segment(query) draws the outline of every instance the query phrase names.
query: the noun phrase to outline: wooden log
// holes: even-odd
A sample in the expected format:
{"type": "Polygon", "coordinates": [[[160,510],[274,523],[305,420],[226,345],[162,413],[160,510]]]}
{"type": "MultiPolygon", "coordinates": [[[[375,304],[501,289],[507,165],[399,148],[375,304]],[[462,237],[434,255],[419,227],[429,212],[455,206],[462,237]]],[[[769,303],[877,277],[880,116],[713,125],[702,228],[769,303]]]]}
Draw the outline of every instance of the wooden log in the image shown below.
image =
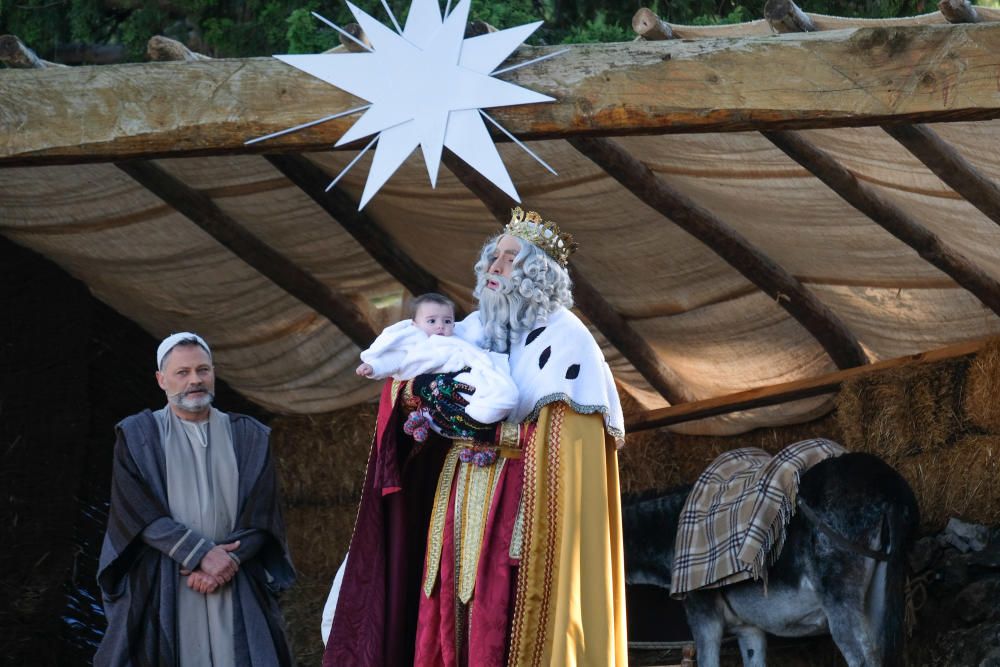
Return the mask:
{"type": "Polygon", "coordinates": [[[464,35],[465,38],[469,38],[483,35],[498,31],[495,27],[485,21],[475,20],[467,23],[464,35]]]}
{"type": "Polygon", "coordinates": [[[784,403],[795,400],[836,392],[844,381],[857,377],[900,367],[906,364],[932,362],[958,358],[975,354],[994,338],[965,342],[931,351],[908,355],[864,366],[834,372],[811,378],[752,389],[727,395],[639,413],[626,417],[626,431],[632,433],[739,411],[784,403]]]}
{"type": "Polygon", "coordinates": [[[62,65],[41,59],[33,50],[28,47],[15,35],[0,35],[0,61],[12,69],[42,69],[52,67],[66,67],[62,65]]]}
{"type": "MultiPolygon", "coordinates": [[[[575,306],[634,367],[657,393],[671,404],[677,404],[686,400],[680,379],[659,357],[655,351],[607,301],[576,267],[571,263],[569,268],[574,287],[573,291],[575,306]]],[[[509,222],[511,208],[518,204],[487,179],[466,164],[452,152],[446,149],[441,160],[463,184],[480,199],[502,227],[509,222]]]]}
{"type": "Polygon", "coordinates": [[[348,38],[342,34],[338,33],[340,43],[348,52],[359,53],[364,52],[371,49],[371,43],[361,27],[358,23],[352,22],[345,25],[343,29],[356,39],[368,47],[367,50],[353,40],[348,38]]]}
{"type": "Polygon", "coordinates": [[[151,61],[159,62],[178,61],[183,61],[187,62],[212,59],[210,57],[193,51],[179,41],[160,35],[156,35],[147,40],[147,58],[151,61]]]}
{"type": "Polygon", "coordinates": [[[634,15],[632,19],[632,26],[635,33],[646,40],[653,41],[672,39],[674,36],[670,25],[661,19],[650,9],[642,6],[634,15]]]}
{"type": "Polygon", "coordinates": [[[624,186],[639,199],[703,243],[742,275],[773,299],[815,338],[840,369],[866,364],[868,359],[854,335],[839,318],[793,276],[753,245],[737,231],[703,207],[671,187],[644,164],[611,140],[580,137],[568,140],[571,144],[624,186]]]}
{"type": "Polygon", "coordinates": [[[975,8],[969,0],[940,0],[938,7],[942,15],[946,18],[949,23],[977,23],[981,20],[975,8]]]}
{"type": "MultiPolygon", "coordinates": [[[[497,121],[521,139],[552,139],[573,136],[831,127],[1000,118],[1000,97],[996,92],[996,53],[1000,52],[1000,24],[863,28],[779,36],[520,48],[508,62],[513,64],[567,47],[569,53],[502,74],[503,79],[553,96],[557,102],[501,108],[492,112],[497,121]],[[760,86],[760,71],[781,71],[783,76],[766,86],[760,86]]],[[[116,65],[89,69],[12,70],[4,74],[0,99],[0,165],[52,164],[147,157],[237,153],[268,153],[329,149],[357,119],[349,116],[248,146],[244,142],[364,104],[361,100],[272,58],[116,65]]]]}
{"type": "Polygon", "coordinates": [[[278,252],[251,234],[226,214],[205,194],[187,185],[151,161],[134,160],[115,165],[152,193],[193,222],[224,246],[271,281],[333,323],[360,348],[367,348],[377,335],[367,317],[351,299],[336,292],[278,252]]]}
{"type": "MultiPolygon", "coordinates": [[[[264,155],[268,161],[323,209],[368,252],[370,256],[412,294],[417,295],[427,292],[441,292],[440,283],[434,275],[424,269],[396,245],[391,236],[366,214],[358,209],[358,203],[337,186],[326,192],[325,190],[331,179],[325,171],[303,155],[264,155]]],[[[456,303],[456,315],[461,318],[465,314],[456,303]]]]}
{"type": "Polygon", "coordinates": [[[815,32],[816,27],[812,19],[791,0],[767,0],[764,9],[765,19],[775,32],[782,33],[815,32]]]}
{"type": "Polygon", "coordinates": [[[922,125],[899,125],[883,128],[887,133],[898,141],[944,182],[996,223],[1000,225],[1000,186],[985,176],[954,149],[929,128],[922,125]]]}
{"type": "Polygon", "coordinates": [[[947,247],[938,236],[911,218],[899,208],[879,195],[874,189],[858,180],[853,174],[830,156],[797,133],[784,131],[762,133],[776,146],[822,181],[835,193],[880,226],[915,250],[923,258],[949,276],[974,295],[996,314],[1000,315],[1000,282],[988,275],[959,253],[947,247]]]}

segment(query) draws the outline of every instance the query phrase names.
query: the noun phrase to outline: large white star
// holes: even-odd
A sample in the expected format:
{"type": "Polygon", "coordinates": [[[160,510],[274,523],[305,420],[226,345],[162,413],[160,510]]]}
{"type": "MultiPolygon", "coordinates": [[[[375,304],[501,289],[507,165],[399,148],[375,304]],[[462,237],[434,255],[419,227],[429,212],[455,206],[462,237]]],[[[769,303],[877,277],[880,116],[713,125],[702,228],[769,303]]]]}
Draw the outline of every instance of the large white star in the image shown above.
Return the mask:
{"type": "MultiPolygon", "coordinates": [[[[337,142],[338,146],[377,133],[378,144],[359,207],[363,207],[419,144],[432,186],[435,186],[444,145],[517,201],[521,201],[483,121],[480,109],[552,101],[549,97],[490,76],[501,62],[543,23],[538,22],[466,39],[464,35],[471,0],[461,0],[452,12],[443,18],[436,0],[413,0],[402,34],[393,31],[348,1],[348,6],[373,47],[373,52],[348,54],[279,55],[274,57],[371,103],[363,115],[337,142]]],[[[330,120],[334,115],[259,140],[330,120]]]]}

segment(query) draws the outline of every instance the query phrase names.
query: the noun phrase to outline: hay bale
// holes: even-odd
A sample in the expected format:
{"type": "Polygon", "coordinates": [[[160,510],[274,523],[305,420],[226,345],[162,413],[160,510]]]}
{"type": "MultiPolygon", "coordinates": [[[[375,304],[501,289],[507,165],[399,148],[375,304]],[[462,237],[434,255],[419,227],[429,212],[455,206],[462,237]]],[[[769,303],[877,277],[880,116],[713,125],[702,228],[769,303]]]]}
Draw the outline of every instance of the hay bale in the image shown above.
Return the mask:
{"type": "Polygon", "coordinates": [[[940,450],[952,442],[961,431],[961,399],[966,363],[963,359],[932,364],[915,364],[855,378],[844,383],[836,399],[838,421],[844,436],[844,444],[849,450],[874,453],[894,465],[906,457],[926,451],[940,450]]]}
{"type": "Polygon", "coordinates": [[[324,578],[300,575],[293,589],[280,600],[289,640],[296,665],[314,667],[321,665],[324,648],[320,629],[323,609],[330,587],[332,576],[324,578]]]}
{"type": "Polygon", "coordinates": [[[744,447],[757,447],[773,453],[794,442],[815,437],[824,437],[840,442],[842,437],[836,418],[831,414],[820,419],[802,424],[756,430],[735,436],[708,437],[676,434],[665,430],[646,431],[627,435],[625,448],[619,454],[620,480],[623,493],[634,493],[654,489],[662,489],[694,482],[707,465],[723,452],[744,447]]]}
{"type": "Polygon", "coordinates": [[[323,648],[320,632],[322,612],[334,576],[349,546],[357,511],[357,504],[353,502],[336,505],[324,506],[298,506],[284,509],[290,552],[297,571],[297,584],[280,600],[294,654],[299,665],[317,665],[321,663],[323,648]]]}
{"type": "Polygon", "coordinates": [[[271,441],[276,457],[284,502],[289,505],[310,504],[334,504],[358,500],[375,427],[377,407],[373,404],[363,404],[351,408],[319,415],[302,415],[280,416],[273,419],[271,441]]]}
{"type": "Polygon", "coordinates": [[[291,555],[297,571],[301,575],[321,575],[331,579],[339,566],[350,544],[358,507],[355,502],[336,505],[322,506],[297,506],[284,508],[284,513],[291,555]]]}
{"type": "Polygon", "coordinates": [[[996,339],[983,348],[969,363],[963,405],[965,415],[971,424],[990,433],[1000,434],[1000,403],[997,398],[1000,394],[1000,339],[996,339]]]}
{"type": "Polygon", "coordinates": [[[960,438],[943,457],[940,452],[928,451],[903,459],[896,467],[913,489],[920,507],[922,528],[926,532],[940,531],[952,516],[966,521],[991,525],[1000,524],[1000,435],[973,435],[960,438]]]}

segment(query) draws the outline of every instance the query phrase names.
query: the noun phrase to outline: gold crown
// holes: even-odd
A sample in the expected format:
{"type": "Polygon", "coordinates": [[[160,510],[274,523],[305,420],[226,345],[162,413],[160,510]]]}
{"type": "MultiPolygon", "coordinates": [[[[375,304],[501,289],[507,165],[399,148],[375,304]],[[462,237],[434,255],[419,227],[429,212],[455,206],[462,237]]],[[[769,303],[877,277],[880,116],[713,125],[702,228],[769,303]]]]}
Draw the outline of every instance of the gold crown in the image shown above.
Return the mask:
{"type": "Polygon", "coordinates": [[[540,215],[533,211],[523,211],[519,206],[511,210],[511,218],[504,230],[506,234],[532,243],[565,268],[572,253],[577,249],[578,245],[569,233],[562,233],[554,222],[544,221],[540,215]]]}

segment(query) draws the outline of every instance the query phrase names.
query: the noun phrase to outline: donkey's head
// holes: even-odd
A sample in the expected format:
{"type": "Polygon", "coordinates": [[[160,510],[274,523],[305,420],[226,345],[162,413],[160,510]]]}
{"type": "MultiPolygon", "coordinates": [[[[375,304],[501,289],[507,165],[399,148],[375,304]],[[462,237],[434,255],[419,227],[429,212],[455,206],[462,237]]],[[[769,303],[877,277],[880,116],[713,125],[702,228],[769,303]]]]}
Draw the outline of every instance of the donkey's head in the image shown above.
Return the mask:
{"type": "Polygon", "coordinates": [[[681,511],[691,485],[670,490],[623,497],[622,516],[626,582],[630,584],[644,584],[658,586],[669,590],[671,582],[671,570],[674,553],[674,543],[681,511]]]}

